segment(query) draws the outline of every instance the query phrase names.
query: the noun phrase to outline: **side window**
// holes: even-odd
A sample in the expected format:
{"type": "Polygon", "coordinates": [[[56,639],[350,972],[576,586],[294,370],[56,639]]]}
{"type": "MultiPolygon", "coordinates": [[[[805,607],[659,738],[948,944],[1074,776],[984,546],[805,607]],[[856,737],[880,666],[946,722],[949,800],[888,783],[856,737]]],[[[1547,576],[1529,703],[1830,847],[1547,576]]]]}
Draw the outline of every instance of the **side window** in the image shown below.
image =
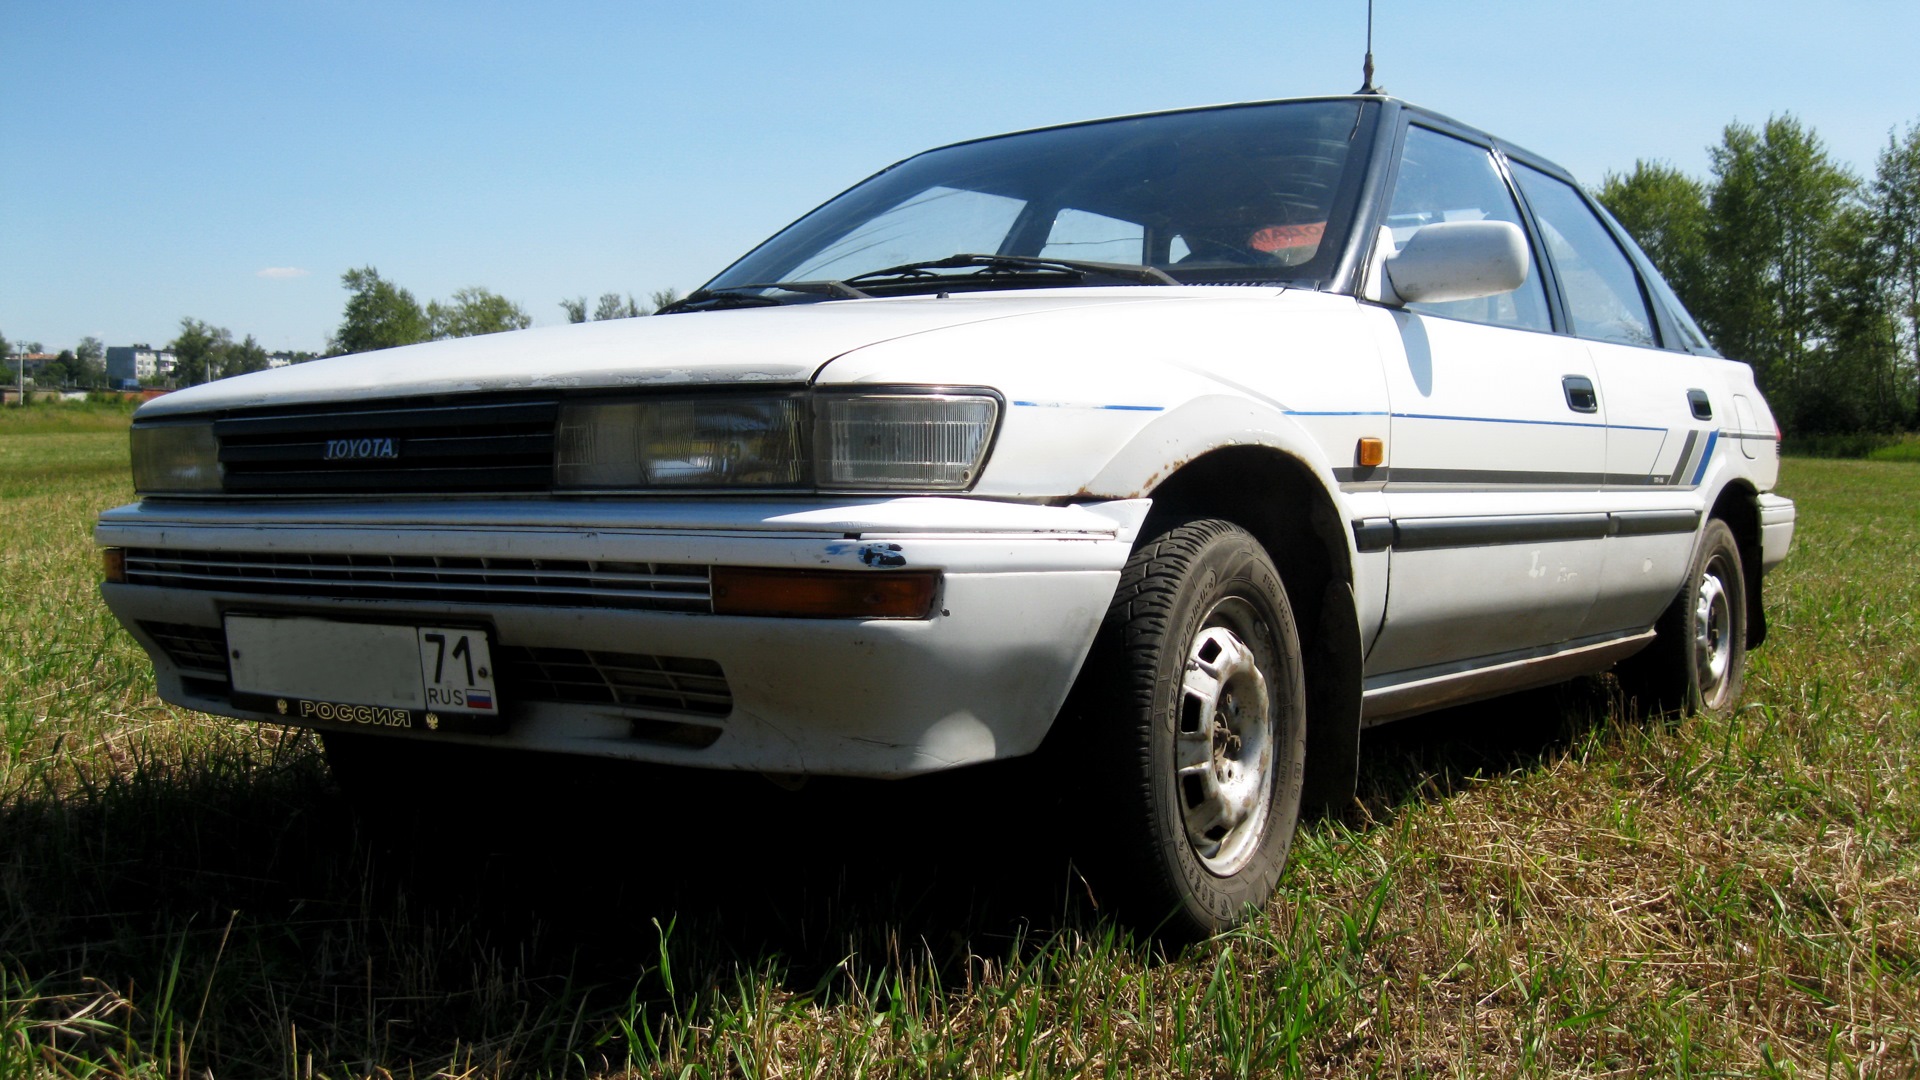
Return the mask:
{"type": "Polygon", "coordinates": [[[1653,297],[1656,306],[1664,305],[1680,340],[1668,340],[1663,343],[1666,347],[1708,354],[1713,354],[1713,350],[1704,333],[1670,285],[1622,226],[1603,206],[1597,208],[1601,217],[1616,238],[1624,238],[1624,245],[1653,297]]]}
{"type": "Polygon", "coordinates": [[[1142,225],[1078,209],[1064,208],[1056,215],[1044,247],[1038,254],[1042,257],[1080,259],[1128,264],[1144,263],[1145,230],[1142,225]]]}
{"type": "Polygon", "coordinates": [[[1515,161],[1514,174],[1533,211],[1563,292],[1573,333],[1586,338],[1645,347],[1658,345],[1653,323],[1638,276],[1625,253],[1573,186],[1515,161]]]}
{"type": "MultiPolygon", "coordinates": [[[[1524,226],[1517,206],[1488,149],[1420,127],[1410,127],[1387,218],[1397,252],[1421,226],[1435,222],[1493,220],[1524,226]]],[[[1515,292],[1471,300],[1408,304],[1411,310],[1470,321],[1541,331],[1552,330],[1545,291],[1539,273],[1531,267],[1527,281],[1515,292]]]]}

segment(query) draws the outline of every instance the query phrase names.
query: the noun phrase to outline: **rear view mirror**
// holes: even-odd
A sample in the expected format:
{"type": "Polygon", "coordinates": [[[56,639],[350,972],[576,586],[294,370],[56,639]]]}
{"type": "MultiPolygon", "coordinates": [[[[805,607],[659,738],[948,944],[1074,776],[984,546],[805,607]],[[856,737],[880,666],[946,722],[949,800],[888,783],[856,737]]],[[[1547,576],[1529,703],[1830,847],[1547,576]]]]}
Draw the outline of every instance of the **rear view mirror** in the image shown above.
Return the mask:
{"type": "Polygon", "coordinates": [[[1416,230],[1402,249],[1383,262],[1388,284],[1402,302],[1441,302],[1479,298],[1514,291],[1527,280],[1531,261],[1525,235],[1516,224],[1497,221],[1463,221],[1430,223],[1416,230]]]}

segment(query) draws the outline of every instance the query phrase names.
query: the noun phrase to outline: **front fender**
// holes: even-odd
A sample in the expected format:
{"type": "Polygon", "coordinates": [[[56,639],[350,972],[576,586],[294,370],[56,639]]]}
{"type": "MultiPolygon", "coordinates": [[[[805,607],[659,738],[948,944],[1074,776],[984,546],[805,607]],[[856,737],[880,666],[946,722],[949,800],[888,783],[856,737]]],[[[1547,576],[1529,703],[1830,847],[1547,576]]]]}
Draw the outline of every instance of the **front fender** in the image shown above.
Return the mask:
{"type": "Polygon", "coordinates": [[[1080,494],[1104,498],[1137,498],[1147,496],[1180,468],[1210,452],[1229,447],[1257,446],[1274,450],[1301,461],[1329,491],[1339,487],[1323,447],[1295,416],[1263,402],[1221,394],[1194,398],[1150,421],[1099,469],[1080,494]]]}

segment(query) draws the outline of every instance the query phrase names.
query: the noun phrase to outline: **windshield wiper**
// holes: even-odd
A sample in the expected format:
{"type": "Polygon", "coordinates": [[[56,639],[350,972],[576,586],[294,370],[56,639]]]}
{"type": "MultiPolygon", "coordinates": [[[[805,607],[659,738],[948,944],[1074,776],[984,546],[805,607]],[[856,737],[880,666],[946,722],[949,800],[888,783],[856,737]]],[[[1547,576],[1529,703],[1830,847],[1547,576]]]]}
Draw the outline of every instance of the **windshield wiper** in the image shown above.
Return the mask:
{"type": "Polygon", "coordinates": [[[960,253],[939,259],[917,261],[859,274],[845,280],[849,283],[858,282],[872,283],[892,278],[941,280],[953,276],[932,274],[933,270],[977,267],[983,270],[1044,271],[1072,274],[1076,279],[1095,274],[1152,284],[1179,285],[1178,281],[1163,271],[1153,266],[1068,259],[973,253],[960,253]]]}
{"type": "Polygon", "coordinates": [[[841,281],[821,280],[751,283],[715,289],[700,289],[679,300],[659,308],[654,314],[669,314],[695,310],[761,306],[779,306],[787,301],[754,291],[771,289],[800,294],[820,295],[835,299],[871,299],[872,295],[841,281]]]}
{"type": "Polygon", "coordinates": [[[957,280],[963,275],[940,275],[932,271],[946,269],[977,268],[984,273],[970,277],[992,276],[996,272],[1037,272],[1070,276],[1075,282],[1093,274],[1151,284],[1176,285],[1180,282],[1158,268],[1143,265],[1067,259],[972,253],[961,253],[938,259],[922,260],[867,272],[842,280],[817,280],[752,283],[700,290],[657,310],[654,315],[738,307],[777,306],[787,302],[757,290],[774,290],[839,299],[872,299],[872,294],[856,286],[855,282],[874,284],[897,279],[908,283],[920,278],[931,283],[957,280]]]}

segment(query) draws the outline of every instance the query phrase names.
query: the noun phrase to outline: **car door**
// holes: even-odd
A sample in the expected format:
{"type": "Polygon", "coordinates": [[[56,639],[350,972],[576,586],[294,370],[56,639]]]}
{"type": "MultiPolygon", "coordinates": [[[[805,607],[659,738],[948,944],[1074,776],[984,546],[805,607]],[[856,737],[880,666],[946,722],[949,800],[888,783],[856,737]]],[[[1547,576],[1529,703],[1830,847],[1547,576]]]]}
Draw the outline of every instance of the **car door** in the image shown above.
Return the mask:
{"type": "Polygon", "coordinates": [[[1689,328],[1675,316],[1660,320],[1648,286],[1614,232],[1573,184],[1527,163],[1515,160],[1510,168],[1550,258],[1570,331],[1582,339],[1594,363],[1609,424],[1605,490],[1611,521],[1599,579],[1600,591],[1582,632],[1594,634],[1647,627],[1667,608],[1684,577],[1702,514],[1706,509],[1701,485],[1716,454],[1726,452],[1718,432],[1732,421],[1736,403],[1716,369],[1724,363],[1677,348],[1689,328]]]}
{"type": "MultiPolygon", "coordinates": [[[[1596,394],[1597,369],[1584,343],[1555,331],[1542,271],[1536,266],[1519,290],[1487,298],[1371,309],[1375,337],[1386,370],[1392,417],[1383,488],[1391,529],[1369,522],[1368,538],[1391,545],[1386,618],[1365,663],[1370,682],[1427,669],[1447,669],[1566,642],[1580,634],[1595,600],[1607,519],[1600,491],[1607,453],[1606,416],[1596,394]]],[[[1380,244],[1399,248],[1419,227],[1440,221],[1499,220],[1526,226],[1501,165],[1488,145],[1415,124],[1407,128],[1380,244]]]]}

